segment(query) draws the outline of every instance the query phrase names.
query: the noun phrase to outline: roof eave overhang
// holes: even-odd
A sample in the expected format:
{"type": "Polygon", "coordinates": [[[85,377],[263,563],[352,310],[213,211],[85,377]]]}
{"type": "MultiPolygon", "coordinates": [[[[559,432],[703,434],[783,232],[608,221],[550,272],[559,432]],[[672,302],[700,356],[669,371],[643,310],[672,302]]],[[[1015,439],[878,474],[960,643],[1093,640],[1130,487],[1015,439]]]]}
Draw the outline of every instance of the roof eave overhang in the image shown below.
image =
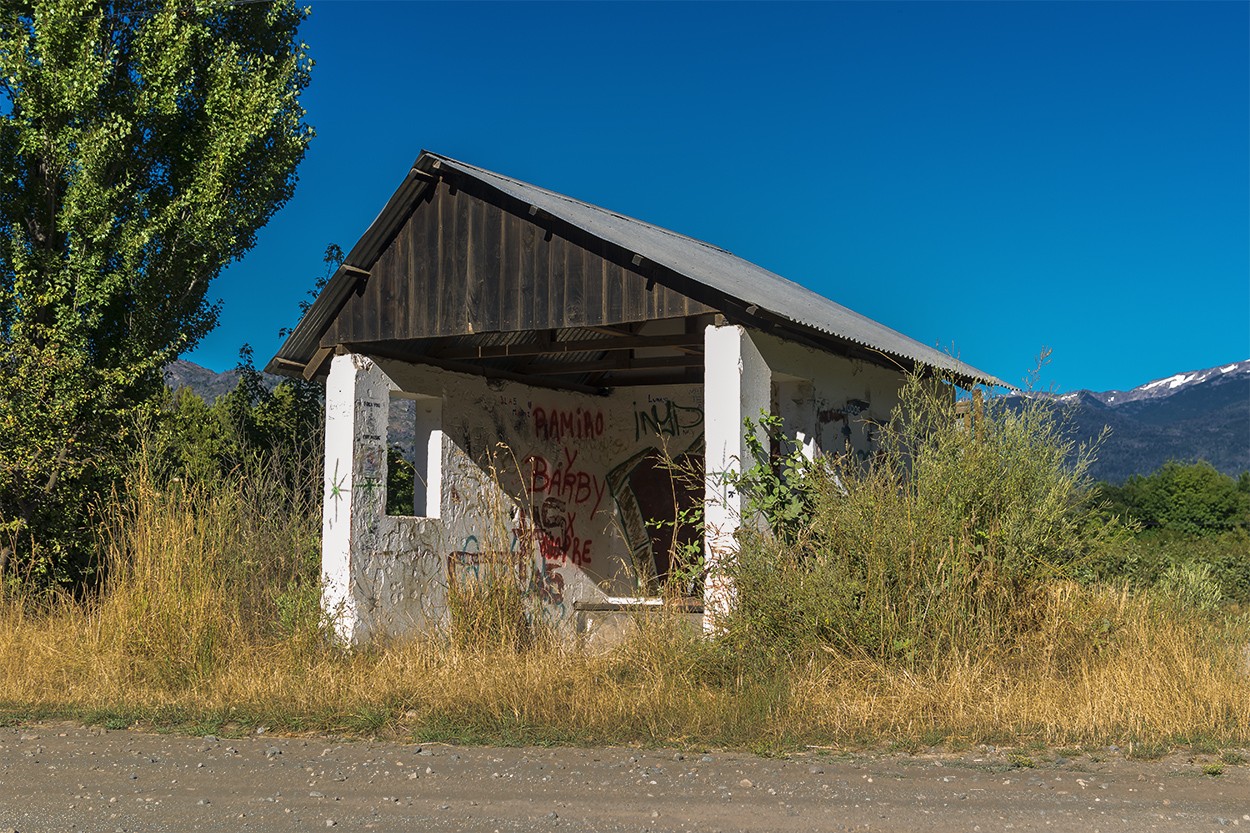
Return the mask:
{"type": "MultiPolygon", "coordinates": [[[[310,379],[319,373],[326,357],[320,342],[353,291],[361,290],[370,270],[431,186],[446,175],[470,179],[476,186],[490,190],[504,204],[517,200],[455,165],[442,165],[442,158],[423,149],[404,179],[278,351],[265,368],[266,372],[310,379]]],[[[926,368],[931,372],[946,374],[959,385],[1015,388],[954,358],[938,363],[886,351],[791,320],[784,315],[765,310],[748,300],[731,296],[658,263],[646,260],[639,263],[634,253],[596,236],[600,244],[619,250],[616,255],[631,262],[635,271],[722,312],[728,320],[795,340],[823,351],[847,354],[908,373],[926,368]]],[[[560,225],[570,239],[593,234],[557,217],[544,218],[560,225]]]]}
{"type": "Polygon", "coordinates": [[[320,348],[320,341],[353,291],[359,291],[377,259],[410,216],[427,189],[438,178],[427,173],[435,157],[423,150],[404,179],[377,216],[346,256],[342,263],[265,368],[266,372],[295,377],[311,378],[320,369],[307,367],[320,348]]]}

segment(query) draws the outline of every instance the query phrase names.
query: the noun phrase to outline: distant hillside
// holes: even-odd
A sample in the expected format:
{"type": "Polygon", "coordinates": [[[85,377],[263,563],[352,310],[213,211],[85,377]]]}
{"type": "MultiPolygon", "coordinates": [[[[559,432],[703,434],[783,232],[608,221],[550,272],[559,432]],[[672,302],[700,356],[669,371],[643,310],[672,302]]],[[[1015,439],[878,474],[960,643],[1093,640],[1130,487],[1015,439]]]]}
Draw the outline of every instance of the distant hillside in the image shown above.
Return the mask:
{"type": "Polygon", "coordinates": [[[1250,468],[1250,360],[1202,370],[1186,372],[1148,383],[1128,391],[1093,392],[1084,390],[1058,397],[1061,402],[1071,407],[1072,437],[1085,442],[1097,437],[1105,425],[1113,432],[1102,447],[1092,475],[1118,484],[1133,474],[1148,474],[1169,460],[1189,462],[1204,458],[1221,471],[1234,476],[1250,468]]]}
{"type": "MultiPolygon", "coordinates": [[[[238,382],[238,372],[234,370],[218,373],[194,363],[179,359],[164,367],[165,384],[172,390],[176,391],[182,388],[189,388],[210,403],[234,389],[238,382]]],[[[262,374],[265,385],[272,390],[283,378],[269,374],[262,374]]]]}

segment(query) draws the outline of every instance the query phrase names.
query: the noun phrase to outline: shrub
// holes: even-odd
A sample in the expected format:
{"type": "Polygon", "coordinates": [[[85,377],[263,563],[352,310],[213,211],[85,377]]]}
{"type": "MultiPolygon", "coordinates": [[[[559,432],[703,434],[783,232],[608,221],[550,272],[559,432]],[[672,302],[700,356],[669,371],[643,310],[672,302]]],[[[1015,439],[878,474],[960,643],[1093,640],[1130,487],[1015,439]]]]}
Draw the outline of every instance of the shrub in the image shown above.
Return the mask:
{"type": "Polygon", "coordinates": [[[1120,546],[1109,549],[1082,568],[1082,578],[1088,581],[1124,581],[1137,588],[1152,588],[1158,585],[1169,570],[1191,563],[1207,567],[1225,602],[1250,604],[1250,531],[1239,528],[1216,534],[1194,536],[1163,529],[1144,530],[1120,546]]]}
{"type": "Polygon", "coordinates": [[[1219,608],[1223,600],[1223,594],[1219,585],[1215,579],[1213,570],[1206,564],[1191,562],[1173,565],[1163,574],[1158,584],[1160,590],[1165,596],[1186,607],[1205,612],[1214,612],[1219,608]]]}
{"type": "Polygon", "coordinates": [[[907,663],[1007,642],[1034,624],[1036,598],[1043,585],[1122,537],[1118,526],[1098,523],[1091,511],[1091,486],[1087,475],[1094,449],[1071,447],[1053,405],[1037,397],[1012,410],[999,400],[989,400],[975,428],[958,420],[954,387],[941,380],[913,376],[904,384],[899,405],[887,425],[879,426],[879,444],[868,466],[849,453],[809,465],[790,453],[779,468],[757,447],[755,464],[738,480],[749,507],[773,521],[781,510],[781,534],[744,525],[738,557],[729,568],[737,587],[738,606],[727,625],[729,637],[746,651],[768,646],[789,653],[820,645],[839,652],[907,663]]]}

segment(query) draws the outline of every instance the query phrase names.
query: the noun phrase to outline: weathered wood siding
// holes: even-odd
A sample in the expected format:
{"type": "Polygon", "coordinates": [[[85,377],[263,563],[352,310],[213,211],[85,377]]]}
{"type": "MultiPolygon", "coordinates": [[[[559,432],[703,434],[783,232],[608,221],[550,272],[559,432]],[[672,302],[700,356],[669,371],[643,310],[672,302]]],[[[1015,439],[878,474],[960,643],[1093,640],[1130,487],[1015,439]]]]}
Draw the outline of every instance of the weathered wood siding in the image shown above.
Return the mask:
{"type": "Polygon", "coordinates": [[[362,294],[352,296],[322,340],[323,347],[343,343],[412,339],[500,331],[517,331],[618,324],[707,313],[712,309],[656,282],[648,290],[646,278],[598,253],[554,234],[530,218],[512,213],[441,181],[421,203],[373,267],[362,294]]]}

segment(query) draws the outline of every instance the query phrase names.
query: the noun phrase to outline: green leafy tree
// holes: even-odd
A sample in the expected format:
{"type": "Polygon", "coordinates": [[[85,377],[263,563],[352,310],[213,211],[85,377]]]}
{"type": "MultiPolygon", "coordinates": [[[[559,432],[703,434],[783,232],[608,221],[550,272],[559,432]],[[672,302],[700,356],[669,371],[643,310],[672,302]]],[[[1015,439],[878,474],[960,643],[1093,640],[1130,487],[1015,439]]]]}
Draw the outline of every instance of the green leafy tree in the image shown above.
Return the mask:
{"type": "Polygon", "coordinates": [[[310,477],[307,468],[320,462],[323,439],[323,393],[319,384],[286,379],[271,389],[254,365],[252,349],[246,345],[241,349],[235,388],[210,404],[189,388],[167,393],[159,415],[149,423],[144,439],[152,445],[150,457],[159,461],[156,473],[161,483],[174,479],[210,483],[263,458],[272,476],[282,477],[290,490],[306,490],[320,485],[316,478],[310,477]]]}
{"type": "Polygon", "coordinates": [[[1201,461],[1190,465],[1170,461],[1152,474],[1145,476],[1135,475],[1118,487],[1104,484],[1101,489],[1112,511],[1136,519],[1147,527],[1156,527],[1189,535],[1204,535],[1226,531],[1247,523],[1250,518],[1250,497],[1240,481],[1218,471],[1209,463],[1201,461]]]}
{"type": "Polygon", "coordinates": [[[161,389],[160,368],[194,344],[216,323],[217,309],[205,296],[212,279],[253,245],[256,232],[293,194],[295,171],[311,135],[298,99],[308,81],[311,62],[296,35],[305,12],[289,0],[252,4],[209,0],[0,0],[0,568],[42,582],[71,583],[83,577],[90,538],[88,506],[115,481],[136,411],[149,407],[161,389]]]}
{"type": "Polygon", "coordinates": [[[1238,479],[1225,475],[1206,462],[1187,464],[1170,461],[1149,475],[1134,475],[1121,485],[1098,484],[1098,502],[1103,514],[1131,520],[1136,534],[1122,546],[1106,552],[1086,566],[1084,578],[1103,581],[1126,581],[1139,587],[1150,587],[1201,608],[1210,608],[1214,592],[1226,603],[1250,604],[1250,474],[1243,472],[1238,479]]]}

